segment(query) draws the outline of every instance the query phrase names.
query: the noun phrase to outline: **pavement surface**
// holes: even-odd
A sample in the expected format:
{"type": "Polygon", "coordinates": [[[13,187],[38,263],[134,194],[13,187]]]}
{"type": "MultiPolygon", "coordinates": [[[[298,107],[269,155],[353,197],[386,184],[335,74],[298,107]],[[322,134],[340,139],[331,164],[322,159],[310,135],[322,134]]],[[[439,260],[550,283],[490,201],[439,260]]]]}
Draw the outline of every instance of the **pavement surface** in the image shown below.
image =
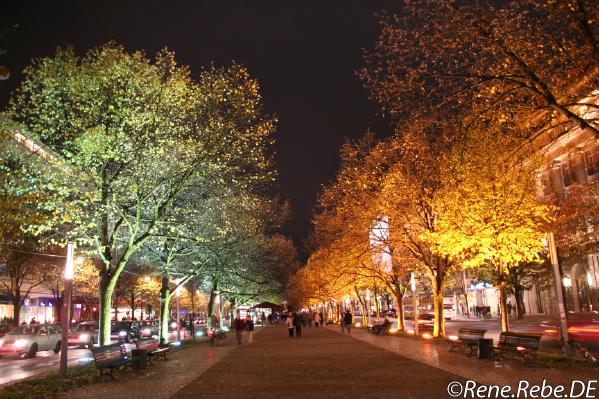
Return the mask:
{"type": "Polygon", "coordinates": [[[365,343],[327,328],[303,328],[303,339],[288,338],[287,328],[280,326],[271,326],[263,329],[255,336],[253,345],[243,344],[178,392],[174,397],[180,399],[203,398],[391,398],[447,398],[447,386],[452,381],[464,379],[454,374],[365,343]]]}
{"type": "Polygon", "coordinates": [[[69,391],[60,397],[66,399],[80,399],[84,398],[99,399],[164,399],[171,398],[175,393],[195,379],[199,375],[214,365],[236,348],[231,342],[231,337],[224,342],[220,341],[213,347],[209,346],[207,342],[195,347],[168,354],[168,360],[157,360],[153,366],[141,371],[126,370],[117,374],[117,381],[106,381],[69,391]]]}

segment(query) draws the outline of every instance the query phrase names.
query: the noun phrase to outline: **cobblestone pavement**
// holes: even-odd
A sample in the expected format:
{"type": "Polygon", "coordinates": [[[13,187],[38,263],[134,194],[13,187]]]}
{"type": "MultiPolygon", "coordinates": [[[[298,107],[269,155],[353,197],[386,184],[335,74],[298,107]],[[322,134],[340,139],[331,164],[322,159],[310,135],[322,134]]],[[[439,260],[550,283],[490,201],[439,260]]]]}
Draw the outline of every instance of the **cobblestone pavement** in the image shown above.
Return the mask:
{"type": "Polygon", "coordinates": [[[264,329],[256,336],[252,345],[243,344],[178,392],[175,398],[347,398],[447,398],[447,386],[449,382],[463,379],[451,373],[373,346],[324,328],[304,328],[302,339],[288,339],[286,327],[272,326],[264,329]]]}

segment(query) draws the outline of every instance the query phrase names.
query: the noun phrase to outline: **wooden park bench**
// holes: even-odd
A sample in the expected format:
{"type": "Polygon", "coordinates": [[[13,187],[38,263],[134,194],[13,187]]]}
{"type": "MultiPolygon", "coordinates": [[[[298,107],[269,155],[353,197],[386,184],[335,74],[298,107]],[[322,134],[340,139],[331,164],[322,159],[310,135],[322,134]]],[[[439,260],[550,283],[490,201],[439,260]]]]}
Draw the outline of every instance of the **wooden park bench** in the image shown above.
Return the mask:
{"type": "Polygon", "coordinates": [[[516,356],[527,362],[534,364],[536,360],[536,355],[540,345],[542,334],[528,333],[503,332],[500,334],[498,346],[494,347],[493,358],[500,361],[506,358],[506,355],[513,357],[516,356]]]}
{"type": "Polygon", "coordinates": [[[457,349],[462,345],[470,350],[469,355],[473,356],[478,347],[480,339],[484,339],[484,336],[487,330],[477,329],[467,329],[463,328],[458,330],[457,338],[449,339],[451,346],[450,351],[453,351],[457,349]]]}
{"type": "Polygon", "coordinates": [[[392,323],[388,323],[387,325],[380,324],[376,324],[368,327],[368,332],[377,335],[385,335],[390,334],[390,332],[392,328],[392,323]]]}
{"type": "Polygon", "coordinates": [[[169,347],[165,347],[161,348],[159,345],[157,340],[152,338],[146,339],[140,339],[135,342],[136,349],[141,350],[147,350],[148,361],[150,365],[153,365],[152,360],[155,357],[160,357],[164,360],[168,360],[166,356],[167,352],[171,349],[169,347]]]}
{"type": "Polygon", "coordinates": [[[112,380],[115,380],[113,373],[115,369],[125,368],[131,366],[133,359],[128,356],[125,346],[119,343],[104,346],[91,348],[93,355],[95,364],[101,380],[104,375],[109,375],[112,380]]]}

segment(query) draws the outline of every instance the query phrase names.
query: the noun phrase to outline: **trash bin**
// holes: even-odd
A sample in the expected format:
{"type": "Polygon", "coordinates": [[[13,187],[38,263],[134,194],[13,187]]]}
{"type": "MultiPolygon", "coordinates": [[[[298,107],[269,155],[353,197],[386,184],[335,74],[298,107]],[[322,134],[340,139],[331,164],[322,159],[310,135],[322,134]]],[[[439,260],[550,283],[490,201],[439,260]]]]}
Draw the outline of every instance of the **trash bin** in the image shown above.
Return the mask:
{"type": "Polygon", "coordinates": [[[148,359],[147,352],[149,352],[145,349],[133,349],[131,353],[132,355],[132,367],[136,370],[142,370],[146,368],[147,367],[148,359]]]}
{"type": "Polygon", "coordinates": [[[484,339],[479,339],[478,346],[478,357],[481,359],[491,359],[493,355],[493,340],[491,339],[486,339],[482,338],[484,339]]]}

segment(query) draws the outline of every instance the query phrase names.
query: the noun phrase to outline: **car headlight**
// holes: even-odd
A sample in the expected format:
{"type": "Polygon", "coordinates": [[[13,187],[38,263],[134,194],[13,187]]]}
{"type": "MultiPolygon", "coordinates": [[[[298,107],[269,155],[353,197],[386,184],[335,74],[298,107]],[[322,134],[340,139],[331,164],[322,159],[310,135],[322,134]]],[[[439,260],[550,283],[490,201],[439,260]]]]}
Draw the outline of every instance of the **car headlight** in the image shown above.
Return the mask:
{"type": "Polygon", "coordinates": [[[28,345],[28,341],[25,339],[18,339],[14,342],[14,346],[18,348],[22,348],[27,346],[28,345]]]}
{"type": "Polygon", "coordinates": [[[90,337],[90,334],[86,333],[84,333],[80,335],[79,338],[80,341],[85,342],[89,341],[90,337]]]}
{"type": "Polygon", "coordinates": [[[119,334],[118,335],[122,337],[126,336],[127,334],[127,332],[125,331],[119,331],[119,334]]]}

